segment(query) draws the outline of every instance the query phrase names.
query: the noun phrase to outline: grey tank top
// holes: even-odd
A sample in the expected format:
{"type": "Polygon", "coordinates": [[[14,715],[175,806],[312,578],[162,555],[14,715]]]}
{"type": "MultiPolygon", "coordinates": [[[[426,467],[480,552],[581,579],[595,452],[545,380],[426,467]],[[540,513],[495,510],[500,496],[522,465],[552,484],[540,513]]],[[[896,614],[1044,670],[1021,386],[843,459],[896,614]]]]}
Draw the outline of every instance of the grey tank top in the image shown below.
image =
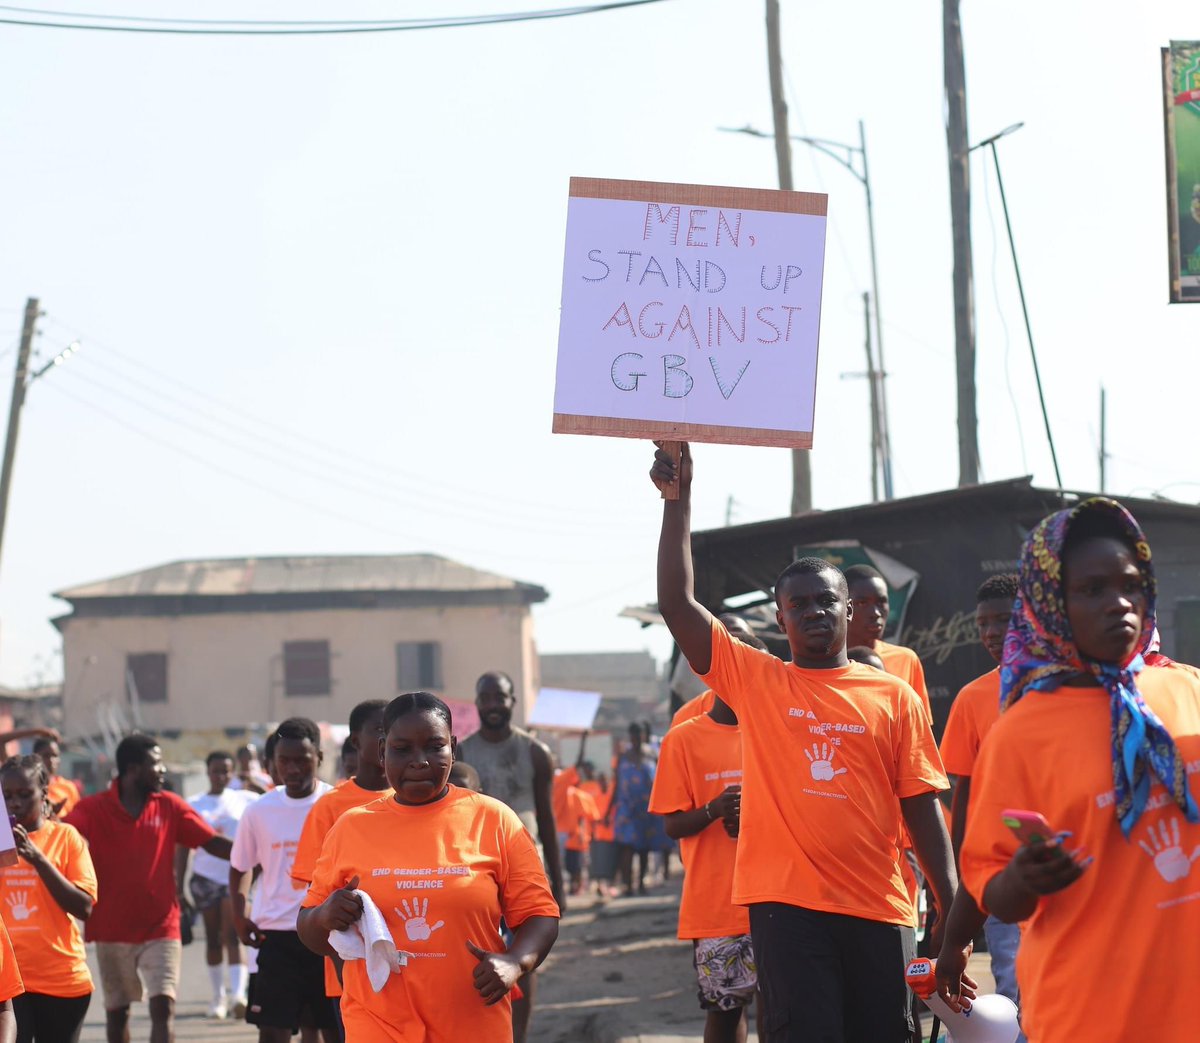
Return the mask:
{"type": "Polygon", "coordinates": [[[535,740],[530,734],[514,726],[509,737],[499,742],[490,742],[477,732],[458,744],[458,758],[473,766],[479,774],[484,794],[504,802],[516,813],[532,836],[537,839],[538,835],[534,789],[534,771],[530,749],[535,740]]]}

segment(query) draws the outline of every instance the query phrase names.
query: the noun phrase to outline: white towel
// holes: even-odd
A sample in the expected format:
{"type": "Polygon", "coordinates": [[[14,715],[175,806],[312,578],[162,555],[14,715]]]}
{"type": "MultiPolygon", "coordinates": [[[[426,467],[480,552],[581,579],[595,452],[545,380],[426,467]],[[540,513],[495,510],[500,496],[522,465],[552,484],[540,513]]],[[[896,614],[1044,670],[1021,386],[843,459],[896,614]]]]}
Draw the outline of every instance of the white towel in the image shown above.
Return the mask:
{"type": "Polygon", "coordinates": [[[347,929],[330,932],[328,942],[344,961],[365,959],[368,978],[375,992],[379,993],[392,973],[400,974],[407,963],[408,954],[395,946],[389,929],[381,913],[369,895],[360,889],[354,892],[361,900],[363,908],[362,917],[347,929]]]}

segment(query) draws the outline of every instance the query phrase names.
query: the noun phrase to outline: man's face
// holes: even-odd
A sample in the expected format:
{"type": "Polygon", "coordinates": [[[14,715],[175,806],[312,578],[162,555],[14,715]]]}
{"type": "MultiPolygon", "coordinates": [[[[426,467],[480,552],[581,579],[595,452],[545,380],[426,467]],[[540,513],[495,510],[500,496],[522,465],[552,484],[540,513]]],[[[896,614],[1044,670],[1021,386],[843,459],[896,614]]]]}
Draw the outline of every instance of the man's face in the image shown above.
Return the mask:
{"type": "Polygon", "coordinates": [[[166,772],[160,747],[154,746],[148,751],[144,760],[135,770],[134,778],[135,784],[140,791],[145,794],[161,792],[166,772]]]}
{"type": "Polygon", "coordinates": [[[879,578],[859,578],[849,583],[849,595],[853,610],[854,622],[851,627],[852,644],[857,645],[861,644],[873,647],[874,643],[882,638],[889,610],[888,594],[886,584],[879,578]]]}
{"type": "Polygon", "coordinates": [[[720,622],[724,625],[731,636],[739,640],[745,637],[755,637],[754,633],[747,622],[740,616],[730,613],[724,613],[718,617],[720,622]]]}
{"type": "Polygon", "coordinates": [[[478,683],[475,703],[482,725],[492,731],[503,729],[511,722],[515,699],[510,687],[502,679],[490,676],[482,677],[478,683]]]}
{"type": "Polygon", "coordinates": [[[220,793],[228,786],[233,770],[233,760],[227,757],[215,758],[209,762],[207,770],[211,792],[220,793]]]}
{"type": "Polygon", "coordinates": [[[1002,661],[1004,642],[1012,612],[1013,600],[1005,597],[999,597],[978,602],[975,614],[975,620],[981,642],[997,663],[1002,661]]]}
{"type": "Polygon", "coordinates": [[[365,762],[370,762],[376,767],[383,767],[380,759],[381,751],[381,741],[385,734],[383,726],[383,711],[381,710],[371,714],[363,723],[361,728],[353,734],[353,743],[357,752],[357,759],[355,765],[355,774],[357,774],[358,765],[365,762]]]}
{"type": "Polygon", "coordinates": [[[53,778],[58,776],[61,759],[60,748],[56,742],[51,741],[39,752],[45,764],[49,775],[53,778]]]}
{"type": "Polygon", "coordinates": [[[792,573],[777,590],[777,623],[788,639],[794,661],[799,664],[824,662],[836,657],[845,647],[848,621],[852,610],[837,573],[830,569],[812,573],[792,573]]]}
{"type": "Polygon", "coordinates": [[[314,777],[321,758],[320,752],[308,738],[301,739],[280,737],[277,742],[274,751],[274,761],[280,779],[286,790],[287,796],[297,799],[307,796],[312,790],[314,777]]]}
{"type": "Polygon", "coordinates": [[[249,772],[253,764],[257,759],[257,749],[253,746],[248,746],[238,751],[237,756],[239,771],[244,774],[249,772]]]}

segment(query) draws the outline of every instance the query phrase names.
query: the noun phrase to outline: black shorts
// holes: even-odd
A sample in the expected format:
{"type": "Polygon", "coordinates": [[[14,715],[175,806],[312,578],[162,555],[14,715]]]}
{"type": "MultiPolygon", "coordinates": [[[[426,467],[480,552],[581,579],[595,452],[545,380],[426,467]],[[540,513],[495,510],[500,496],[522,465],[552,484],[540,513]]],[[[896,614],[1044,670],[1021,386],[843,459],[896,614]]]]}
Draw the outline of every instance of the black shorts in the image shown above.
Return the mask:
{"type": "Polygon", "coordinates": [[[315,1027],[330,1030],[337,1029],[334,1014],[325,996],[324,969],[323,957],[309,950],[294,931],[264,931],[265,939],[258,953],[258,967],[246,1015],[246,1021],[263,1027],[286,1028],[295,1033],[302,1027],[315,1027]]]}
{"type": "Polygon", "coordinates": [[[765,1043],[909,1043],[913,1030],[905,969],[913,955],[914,933],[910,928],[849,916],[805,909],[780,903],[750,904],[750,926],[764,1013],[765,1043]]]}

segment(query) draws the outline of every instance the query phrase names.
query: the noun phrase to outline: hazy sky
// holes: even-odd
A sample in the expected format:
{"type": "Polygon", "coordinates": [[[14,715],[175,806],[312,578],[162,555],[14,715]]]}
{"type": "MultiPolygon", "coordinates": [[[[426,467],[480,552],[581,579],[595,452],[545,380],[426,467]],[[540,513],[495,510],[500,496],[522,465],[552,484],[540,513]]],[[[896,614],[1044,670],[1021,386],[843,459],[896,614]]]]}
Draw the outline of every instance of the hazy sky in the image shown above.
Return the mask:
{"type": "MultiPolygon", "coordinates": [[[[666,648],[665,638],[616,617],[622,605],[651,600],[660,501],[646,478],[651,450],[635,441],[550,435],[568,177],[574,175],[764,187],[776,185],[772,144],[716,128],[771,125],[763,8],[757,0],[669,0],[657,5],[550,22],[369,36],[253,39],[121,35],[0,27],[0,395],[4,404],[25,297],[42,298],[41,359],[81,337],[82,352],[32,386],[25,412],[0,575],[0,681],[18,685],[60,672],[53,590],[186,557],[429,551],[546,586],[552,598],[535,612],[542,651],[666,648]]],[[[1198,309],[1168,305],[1159,46],[1200,35],[1195,3],[1163,2],[1110,18],[1091,2],[963,3],[971,140],[1025,121],[1001,146],[1002,166],[1065,484],[1096,487],[1099,385],[1109,388],[1110,491],[1200,499],[1194,419],[1198,309]]],[[[783,3],[784,48],[793,132],[852,142],[865,119],[873,179],[897,494],[941,490],[957,480],[950,236],[942,89],[941,3],[783,3]]],[[[796,187],[830,194],[814,455],[816,506],[829,509],[869,499],[869,427],[865,381],[840,377],[863,368],[861,295],[869,276],[862,187],[831,160],[796,145],[796,187]]],[[[1053,483],[993,174],[972,156],[982,465],[986,481],[1028,473],[1053,483]]],[[[786,514],[791,492],[786,450],[698,447],[695,525],[743,522],[786,514]]],[[[204,17],[414,17],[539,7],[477,0],[207,4],[88,3],[92,11],[204,17]]]]}

